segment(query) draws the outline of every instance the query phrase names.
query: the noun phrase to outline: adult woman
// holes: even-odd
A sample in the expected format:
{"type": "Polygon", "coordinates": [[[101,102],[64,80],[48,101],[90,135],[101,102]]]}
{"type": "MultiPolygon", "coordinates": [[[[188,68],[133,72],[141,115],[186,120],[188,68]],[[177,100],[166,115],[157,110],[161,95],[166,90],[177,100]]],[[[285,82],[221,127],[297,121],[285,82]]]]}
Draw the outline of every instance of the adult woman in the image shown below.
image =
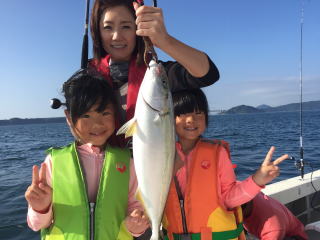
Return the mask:
{"type": "Polygon", "coordinates": [[[120,119],[121,124],[132,118],[134,111],[138,91],[146,69],[146,65],[143,61],[143,56],[145,49],[145,45],[142,37],[147,37],[151,40],[152,44],[162,50],[178,62],[162,62],[165,68],[169,78],[169,84],[172,91],[190,88],[195,88],[204,87],[212,84],[219,79],[219,74],[218,70],[214,64],[206,54],[182,43],[167,33],[164,22],[161,8],[146,6],[140,6],[131,0],[96,0],[93,7],[91,18],[91,33],[93,41],[93,46],[94,58],[91,63],[112,85],[116,91],[120,101],[121,106],[120,110],[121,114],[120,119]]]}
{"type": "MultiPolygon", "coordinates": [[[[169,85],[172,91],[180,90],[188,88],[198,88],[211,85],[219,79],[219,74],[218,70],[214,64],[206,54],[182,43],[167,33],[164,23],[162,11],[159,7],[141,6],[131,0],[95,0],[91,16],[91,33],[93,41],[93,48],[94,58],[90,64],[100,72],[109,82],[113,87],[119,100],[119,119],[117,127],[119,127],[126,121],[133,117],[135,108],[136,101],[139,89],[146,70],[146,65],[144,62],[145,45],[143,37],[148,37],[151,41],[153,45],[159,48],[177,61],[161,62],[165,67],[169,80],[169,85]]],[[[149,239],[148,232],[140,239],[149,239]]]]}

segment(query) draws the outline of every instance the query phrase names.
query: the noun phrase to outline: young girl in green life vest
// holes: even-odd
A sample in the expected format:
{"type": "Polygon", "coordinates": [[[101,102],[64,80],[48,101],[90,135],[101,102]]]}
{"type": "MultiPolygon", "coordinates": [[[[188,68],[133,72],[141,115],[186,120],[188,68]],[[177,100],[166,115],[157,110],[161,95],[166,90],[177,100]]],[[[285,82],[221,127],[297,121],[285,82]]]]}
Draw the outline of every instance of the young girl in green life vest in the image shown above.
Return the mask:
{"type": "Polygon", "coordinates": [[[274,150],[272,146],[259,169],[254,174],[244,181],[237,183],[232,164],[230,160],[230,155],[228,143],[222,140],[203,139],[202,135],[205,131],[208,125],[208,104],[205,94],[199,89],[190,89],[173,93],[173,100],[176,132],[178,139],[176,146],[178,156],[175,160],[174,173],[174,177],[170,187],[165,210],[163,226],[166,231],[166,235],[165,239],[197,239],[214,240],[237,239],[241,240],[245,238],[243,230],[242,215],[240,205],[254,198],[267,183],[271,181],[279,175],[279,169],[277,165],[289,156],[285,154],[274,161],[271,161],[274,150]]]}
{"type": "Polygon", "coordinates": [[[116,99],[111,88],[105,79],[96,73],[88,70],[80,70],[63,84],[63,93],[67,102],[61,104],[66,106],[65,113],[67,122],[75,139],[73,143],[63,147],[49,149],[47,156],[39,171],[37,166],[33,166],[32,182],[24,195],[29,205],[27,218],[29,227],[35,231],[41,230],[42,239],[77,239],[81,240],[102,239],[132,239],[132,236],[140,236],[150,224],[143,212],[143,208],[135,198],[135,193],[137,185],[133,162],[130,158],[129,150],[114,147],[112,140],[115,128],[116,108],[116,99]]]}

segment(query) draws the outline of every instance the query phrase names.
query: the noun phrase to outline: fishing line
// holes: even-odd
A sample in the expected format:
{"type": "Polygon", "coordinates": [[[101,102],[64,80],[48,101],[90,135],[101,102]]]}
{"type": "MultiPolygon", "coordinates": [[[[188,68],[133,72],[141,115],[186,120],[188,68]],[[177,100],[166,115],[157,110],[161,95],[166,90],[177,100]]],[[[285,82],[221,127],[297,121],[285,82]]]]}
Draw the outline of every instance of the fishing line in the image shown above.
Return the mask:
{"type": "Polygon", "coordinates": [[[311,185],[315,192],[312,197],[310,203],[311,206],[313,210],[318,211],[316,212],[320,212],[320,209],[317,209],[317,207],[318,206],[314,205],[314,200],[315,200],[317,195],[319,192],[315,187],[312,180],[313,180],[313,174],[314,170],[312,165],[311,163],[307,164],[310,166],[312,171],[311,174],[311,185]]]}
{"type": "MultiPolygon", "coordinates": [[[[149,67],[149,61],[153,59],[154,60],[158,63],[158,59],[157,54],[155,50],[152,42],[149,37],[143,37],[144,42],[145,46],[144,59],[144,61],[147,67],[149,67]]],[[[134,0],[141,6],[145,5],[144,4],[144,0],[134,0]]],[[[157,0],[153,0],[153,7],[157,7],[157,0]]]]}

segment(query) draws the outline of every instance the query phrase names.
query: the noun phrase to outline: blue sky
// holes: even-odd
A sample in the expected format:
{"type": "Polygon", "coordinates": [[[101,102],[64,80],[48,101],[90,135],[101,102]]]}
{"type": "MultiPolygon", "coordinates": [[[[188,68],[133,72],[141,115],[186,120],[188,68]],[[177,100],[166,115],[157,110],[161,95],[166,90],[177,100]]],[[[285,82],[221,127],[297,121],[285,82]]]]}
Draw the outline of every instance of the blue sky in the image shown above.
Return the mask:
{"type": "MultiPolygon", "coordinates": [[[[158,6],[163,8],[167,30],[171,35],[188,44],[207,53],[218,66],[221,76],[219,82],[205,89],[211,109],[225,109],[242,104],[254,106],[265,104],[276,106],[299,101],[299,52],[301,0],[271,0],[267,1],[251,0],[234,1],[228,0],[219,1],[213,0],[194,1],[174,0],[158,0],[158,6]]],[[[63,116],[63,110],[50,110],[49,99],[55,97],[62,98],[60,91],[62,83],[75,71],[80,67],[80,56],[83,32],[85,0],[26,1],[12,0],[2,1],[0,11],[1,34],[0,43],[0,119],[7,119],[15,117],[27,118],[63,116]]],[[[303,101],[320,100],[320,0],[305,0],[304,30],[303,101]]],[[[165,60],[171,59],[159,51],[160,59],[165,60]]]]}

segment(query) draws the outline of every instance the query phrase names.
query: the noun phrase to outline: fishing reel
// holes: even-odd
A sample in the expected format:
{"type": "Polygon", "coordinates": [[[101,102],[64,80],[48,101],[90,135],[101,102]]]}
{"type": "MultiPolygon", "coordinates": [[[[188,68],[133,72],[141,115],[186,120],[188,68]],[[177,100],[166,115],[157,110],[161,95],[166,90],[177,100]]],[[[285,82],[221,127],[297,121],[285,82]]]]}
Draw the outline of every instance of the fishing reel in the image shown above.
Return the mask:
{"type": "Polygon", "coordinates": [[[59,99],[55,98],[51,98],[53,99],[50,99],[50,107],[53,109],[57,109],[61,107],[63,105],[65,105],[65,103],[62,103],[59,99]]]}
{"type": "Polygon", "coordinates": [[[303,179],[304,177],[304,167],[305,165],[304,160],[303,158],[297,159],[294,158],[296,157],[291,156],[290,155],[289,160],[293,160],[294,162],[295,167],[300,171],[301,178],[303,179]]]}

